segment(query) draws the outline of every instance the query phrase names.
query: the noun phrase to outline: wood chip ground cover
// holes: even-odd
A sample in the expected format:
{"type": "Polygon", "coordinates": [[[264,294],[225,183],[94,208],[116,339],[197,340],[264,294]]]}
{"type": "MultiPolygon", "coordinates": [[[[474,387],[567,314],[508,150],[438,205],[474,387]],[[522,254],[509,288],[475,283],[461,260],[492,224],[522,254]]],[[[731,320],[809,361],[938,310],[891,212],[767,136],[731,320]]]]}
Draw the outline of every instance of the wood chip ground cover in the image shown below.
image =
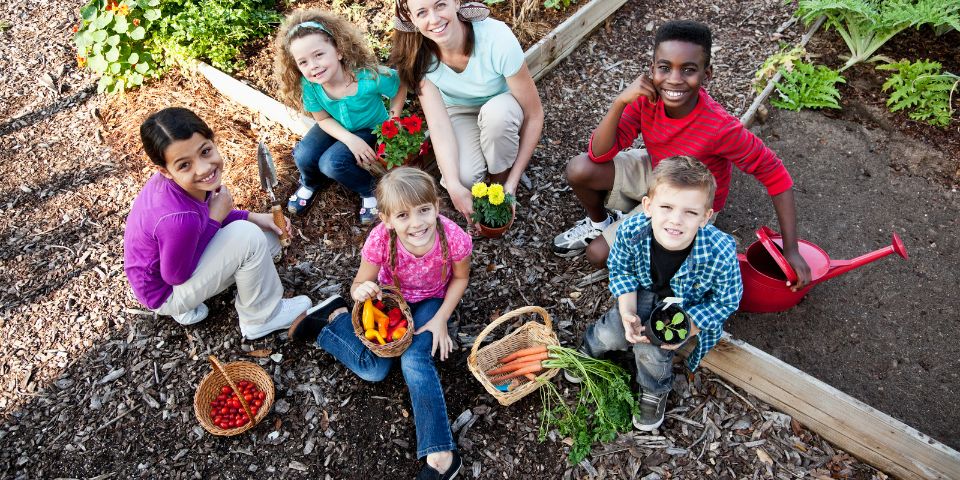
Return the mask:
{"type": "MultiPolygon", "coordinates": [[[[208,86],[173,76],[150,89],[108,101],[83,97],[94,81],[74,68],[67,35],[80,2],[63,5],[35,2],[20,11],[6,5],[0,18],[14,25],[4,35],[2,62],[25,59],[0,71],[6,105],[0,127],[6,174],[2,177],[0,281],[0,410],[0,471],[12,478],[79,476],[206,478],[354,477],[411,478],[416,471],[414,430],[404,385],[397,371],[379,384],[363,384],[322,351],[287,344],[282,336],[241,343],[228,293],[208,302],[214,315],[196,327],[184,328],[144,311],[132,297],[122,271],[121,238],[127,206],[149,174],[130,127],[150,111],[172,103],[189,105],[214,124],[221,148],[231,161],[226,180],[242,207],[264,208],[251,165],[256,137],[266,135],[279,162],[282,194],[291,192],[295,178],[288,154],[295,138],[218,98],[208,86]],[[247,435],[226,439],[206,435],[192,417],[192,390],[208,368],[203,358],[210,353],[225,360],[248,359],[264,364],[277,384],[278,401],[270,417],[247,435]],[[35,83],[41,72],[52,72],[57,92],[35,83]]],[[[547,128],[531,169],[535,190],[521,192],[520,221],[503,241],[477,243],[471,287],[463,303],[459,338],[467,345],[487,320],[524,304],[542,305],[555,315],[561,340],[572,345],[587,323],[611,305],[604,281],[575,287],[591,271],[583,260],[555,259],[547,249],[556,230],[581,214],[552,207],[571,204],[571,194],[560,176],[565,160],[580,151],[611,97],[649,62],[649,35],[664,20],[696,11],[715,26],[718,77],[710,87],[713,96],[738,114],[749,104],[749,73],[777,45],[774,33],[790,16],[780,1],[757,1],[745,6],[703,2],[664,5],[633,1],[538,85],[547,110],[547,128]],[[634,58],[621,58],[625,46],[636,47],[634,58]]],[[[440,366],[450,419],[460,419],[455,435],[464,452],[466,478],[606,478],[632,476],[647,478],[885,478],[820,440],[788,418],[703,371],[692,378],[678,375],[665,427],[653,435],[627,434],[597,451],[588,464],[566,466],[563,439],[535,442],[539,401],[535,395],[509,408],[500,408],[466,372],[464,350],[440,366]]],[[[298,223],[300,238],[279,269],[289,293],[309,293],[314,299],[347,290],[363,239],[352,203],[340,188],[328,188],[306,220],[298,223]]],[[[797,39],[801,32],[795,26],[784,31],[784,39],[797,39]]]]}

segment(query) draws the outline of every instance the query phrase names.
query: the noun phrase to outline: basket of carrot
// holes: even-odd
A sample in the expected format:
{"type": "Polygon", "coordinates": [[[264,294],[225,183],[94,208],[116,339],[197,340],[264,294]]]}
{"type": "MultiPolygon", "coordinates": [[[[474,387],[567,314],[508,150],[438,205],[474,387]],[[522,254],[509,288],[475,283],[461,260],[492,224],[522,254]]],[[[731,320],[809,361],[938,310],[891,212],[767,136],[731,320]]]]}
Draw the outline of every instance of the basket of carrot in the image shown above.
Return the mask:
{"type": "Polygon", "coordinates": [[[502,405],[507,406],[540,388],[540,380],[545,381],[559,373],[559,368],[547,368],[541,363],[549,358],[547,346],[559,346],[559,341],[552,327],[552,319],[547,311],[537,306],[527,306],[506,313],[489,324],[476,338],[467,361],[470,371],[493,397],[502,405]],[[532,321],[528,322],[502,338],[480,348],[482,341],[498,326],[526,314],[536,314],[543,318],[543,323],[532,321]]]}

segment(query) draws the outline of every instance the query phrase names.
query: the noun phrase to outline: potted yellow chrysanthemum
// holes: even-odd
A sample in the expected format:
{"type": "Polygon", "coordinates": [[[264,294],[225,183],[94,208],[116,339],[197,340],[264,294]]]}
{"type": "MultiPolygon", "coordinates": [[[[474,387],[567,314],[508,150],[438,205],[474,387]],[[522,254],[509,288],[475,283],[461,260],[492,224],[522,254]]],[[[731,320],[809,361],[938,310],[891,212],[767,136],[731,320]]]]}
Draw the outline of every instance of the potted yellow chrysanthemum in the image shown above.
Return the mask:
{"type": "Polygon", "coordinates": [[[472,220],[477,226],[480,234],[488,238],[497,238],[503,235],[512,224],[515,216],[515,199],[513,195],[505,192],[502,185],[495,183],[488,185],[482,182],[478,182],[472,186],[473,208],[472,220]]]}

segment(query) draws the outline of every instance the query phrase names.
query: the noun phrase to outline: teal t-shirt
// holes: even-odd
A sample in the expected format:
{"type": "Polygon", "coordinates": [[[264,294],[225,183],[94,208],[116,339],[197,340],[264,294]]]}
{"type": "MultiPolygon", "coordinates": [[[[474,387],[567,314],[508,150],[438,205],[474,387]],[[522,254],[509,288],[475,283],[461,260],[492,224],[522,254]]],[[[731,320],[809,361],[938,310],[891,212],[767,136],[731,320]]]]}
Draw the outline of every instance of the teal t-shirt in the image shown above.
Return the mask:
{"type": "Polygon", "coordinates": [[[464,72],[458,73],[441,62],[436,68],[426,74],[426,78],[439,88],[446,106],[479,106],[487,102],[490,98],[508,91],[506,78],[515,75],[521,68],[525,59],[523,51],[516,37],[507,25],[497,20],[488,18],[473,24],[475,39],[474,48],[464,72]]]}
{"type": "Polygon", "coordinates": [[[399,89],[399,78],[395,70],[381,66],[378,74],[366,69],[359,71],[356,75],[358,83],[357,92],[353,95],[337,99],[330,98],[320,84],[314,83],[301,76],[302,98],[305,110],[309,112],[325,111],[349,131],[364,129],[372,129],[389,118],[389,114],[383,102],[383,97],[392,98],[399,89]]]}

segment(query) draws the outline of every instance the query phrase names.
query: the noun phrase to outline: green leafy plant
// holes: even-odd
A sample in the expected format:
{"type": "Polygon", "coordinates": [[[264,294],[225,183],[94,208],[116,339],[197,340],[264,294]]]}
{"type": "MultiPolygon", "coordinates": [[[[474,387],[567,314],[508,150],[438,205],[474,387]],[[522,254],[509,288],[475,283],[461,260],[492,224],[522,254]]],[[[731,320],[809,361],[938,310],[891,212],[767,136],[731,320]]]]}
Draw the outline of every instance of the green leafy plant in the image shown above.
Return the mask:
{"type": "Polygon", "coordinates": [[[766,86],[769,80],[782,68],[792,72],[794,63],[800,61],[806,54],[805,48],[799,46],[791,47],[787,44],[782,44],[779,52],[772,55],[766,59],[756,73],[753,82],[756,93],[761,93],[766,86]]]}
{"type": "Polygon", "coordinates": [[[552,8],[556,10],[563,10],[569,7],[575,0],[545,0],[543,4],[544,8],[552,8]]]}
{"type": "Polygon", "coordinates": [[[779,108],[797,111],[803,108],[840,108],[839,102],[840,94],[836,86],[837,83],[845,83],[845,79],[838,72],[823,66],[816,66],[800,61],[793,63],[793,70],[781,69],[783,76],[781,81],[776,82],[776,87],[779,98],[772,98],[770,103],[779,108]]]}
{"type": "Polygon", "coordinates": [[[657,320],[654,325],[656,331],[660,332],[664,340],[669,342],[673,340],[675,334],[680,341],[685,340],[688,333],[687,329],[681,327],[685,318],[684,314],[680,312],[676,312],[668,323],[661,320],[657,320]]]}
{"type": "Polygon", "coordinates": [[[851,54],[841,71],[857,63],[871,59],[874,53],[893,36],[908,28],[929,25],[937,29],[945,26],[960,29],[960,3],[955,0],[799,0],[795,15],[808,25],[821,16],[825,16],[827,25],[835,29],[845,42],[851,54]]]}
{"type": "Polygon", "coordinates": [[[270,33],[272,25],[280,22],[280,15],[272,9],[272,2],[265,0],[90,0],[80,11],[81,23],[74,28],[74,43],[77,49],[77,63],[82,68],[87,67],[99,75],[98,92],[116,93],[142,85],[145,80],[158,77],[172,65],[199,59],[209,60],[214,66],[229,71],[242,65],[236,60],[242,45],[250,40],[270,33]]]}
{"type": "Polygon", "coordinates": [[[942,127],[948,126],[952,120],[953,108],[953,95],[960,84],[960,76],[943,71],[940,63],[928,60],[920,60],[913,62],[904,59],[900,62],[881,65],[876,69],[894,72],[882,86],[882,91],[892,90],[886,103],[891,112],[909,110],[908,114],[911,119],[942,127]]]}
{"type": "Polygon", "coordinates": [[[422,126],[422,119],[416,115],[405,117],[388,119],[373,130],[378,139],[377,154],[383,164],[388,170],[399,166],[406,165],[411,156],[425,148],[424,143],[426,133],[422,126]]]}
{"type": "Polygon", "coordinates": [[[151,36],[160,29],[157,20],[161,17],[160,0],[144,0],[118,3],[114,0],[93,0],[80,10],[81,24],[74,28],[74,40],[77,50],[77,61],[80,68],[87,67],[101,76],[98,85],[98,91],[114,92],[141,85],[145,79],[159,76],[165,68],[158,60],[158,49],[151,36]]]}
{"type": "Polygon", "coordinates": [[[482,224],[488,227],[497,228],[507,225],[512,219],[515,200],[514,196],[505,192],[501,184],[495,183],[488,185],[482,182],[478,182],[472,186],[471,191],[473,198],[473,207],[474,211],[471,217],[473,222],[482,224]]]}
{"type": "Polygon", "coordinates": [[[632,418],[639,410],[629,386],[630,376],[624,369],[608,361],[594,359],[569,348],[549,346],[550,358],[542,362],[543,368],[562,368],[581,379],[581,388],[573,408],[569,407],[552,382],[541,379],[542,385],[541,394],[543,402],[540,418],[539,441],[544,441],[551,429],[556,429],[559,434],[572,439],[571,450],[568,457],[570,464],[577,464],[588,455],[594,442],[609,442],[616,438],[617,433],[632,431],[632,418]]]}

